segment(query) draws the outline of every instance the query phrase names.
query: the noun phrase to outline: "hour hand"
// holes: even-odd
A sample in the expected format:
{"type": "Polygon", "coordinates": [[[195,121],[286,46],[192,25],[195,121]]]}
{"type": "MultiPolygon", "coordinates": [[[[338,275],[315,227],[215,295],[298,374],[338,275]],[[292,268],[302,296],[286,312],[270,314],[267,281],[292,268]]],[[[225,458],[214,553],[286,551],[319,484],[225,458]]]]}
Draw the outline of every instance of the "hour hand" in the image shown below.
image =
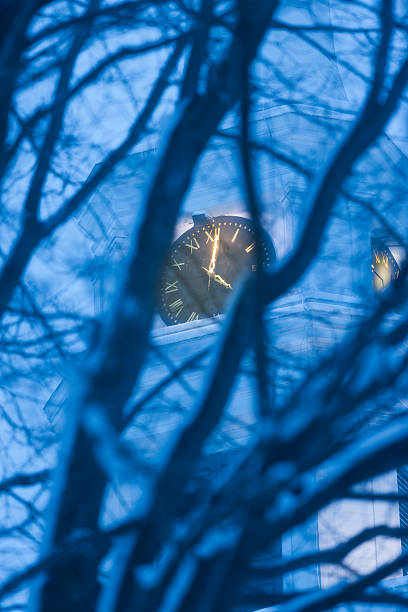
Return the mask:
{"type": "Polygon", "coordinates": [[[232,289],[232,288],[231,284],[227,283],[219,274],[214,274],[213,276],[214,280],[223,286],[227,288],[232,289]]]}
{"type": "Polygon", "coordinates": [[[218,274],[216,274],[209,269],[208,269],[203,266],[201,267],[208,273],[209,277],[209,284],[210,282],[211,277],[212,278],[218,283],[227,288],[232,289],[232,286],[228,283],[218,274]]]}

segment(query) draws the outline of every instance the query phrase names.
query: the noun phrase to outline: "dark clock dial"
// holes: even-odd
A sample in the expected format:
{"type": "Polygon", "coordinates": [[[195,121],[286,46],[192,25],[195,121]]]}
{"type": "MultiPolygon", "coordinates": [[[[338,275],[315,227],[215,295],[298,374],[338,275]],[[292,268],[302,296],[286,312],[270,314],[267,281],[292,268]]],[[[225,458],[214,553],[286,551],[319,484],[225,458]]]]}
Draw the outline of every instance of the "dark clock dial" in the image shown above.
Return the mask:
{"type": "Polygon", "coordinates": [[[392,281],[398,278],[400,270],[398,265],[390,250],[382,240],[378,239],[372,239],[372,263],[373,285],[375,293],[380,293],[388,288],[388,287],[392,281]]]}
{"type": "Polygon", "coordinates": [[[220,216],[213,219],[204,218],[203,222],[195,224],[193,228],[182,234],[172,245],[159,282],[159,299],[158,310],[165,323],[169,325],[215,316],[223,312],[227,303],[241,276],[246,273],[255,272],[257,264],[257,249],[261,249],[262,265],[266,268],[275,261],[275,251],[269,236],[265,233],[260,242],[256,243],[254,223],[245,218],[234,216],[220,216]]]}

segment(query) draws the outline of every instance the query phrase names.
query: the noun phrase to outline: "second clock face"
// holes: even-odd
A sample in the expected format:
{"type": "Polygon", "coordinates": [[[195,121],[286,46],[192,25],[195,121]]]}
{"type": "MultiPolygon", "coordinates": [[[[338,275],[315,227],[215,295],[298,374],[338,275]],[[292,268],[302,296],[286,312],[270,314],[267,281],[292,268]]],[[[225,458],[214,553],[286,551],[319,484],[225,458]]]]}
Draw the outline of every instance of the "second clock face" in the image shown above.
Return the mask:
{"type": "Polygon", "coordinates": [[[257,249],[261,248],[261,256],[263,264],[266,268],[275,261],[275,251],[267,234],[257,245],[254,226],[250,220],[233,216],[220,216],[206,223],[198,224],[183,234],[173,243],[161,276],[159,290],[159,311],[164,321],[169,325],[215,316],[223,312],[227,301],[243,274],[256,271],[257,249]]]}
{"type": "Polygon", "coordinates": [[[392,281],[399,277],[399,267],[388,247],[381,240],[372,238],[372,268],[374,292],[378,294],[386,290],[390,285],[392,281]]]}

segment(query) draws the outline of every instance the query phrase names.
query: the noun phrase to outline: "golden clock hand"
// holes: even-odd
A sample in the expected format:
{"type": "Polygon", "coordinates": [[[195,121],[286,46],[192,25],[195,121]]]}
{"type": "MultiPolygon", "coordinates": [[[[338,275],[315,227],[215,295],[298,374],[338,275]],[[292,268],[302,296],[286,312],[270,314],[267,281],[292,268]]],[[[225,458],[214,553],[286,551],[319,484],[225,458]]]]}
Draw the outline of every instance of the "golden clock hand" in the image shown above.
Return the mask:
{"type": "Polygon", "coordinates": [[[218,274],[216,274],[203,266],[202,265],[202,269],[206,271],[208,274],[210,278],[212,278],[218,283],[226,287],[227,288],[232,289],[232,286],[228,283],[218,274]]]}
{"type": "Polygon", "coordinates": [[[214,242],[213,246],[209,266],[208,270],[202,266],[203,269],[207,272],[209,277],[208,282],[208,290],[210,289],[211,279],[213,277],[215,268],[218,251],[219,242],[220,228],[218,228],[218,232],[215,228],[214,235],[214,242]]]}
{"type": "Polygon", "coordinates": [[[227,288],[232,289],[232,288],[231,284],[227,283],[220,275],[216,274],[213,275],[214,280],[223,286],[224,286],[227,288]]]}
{"type": "Polygon", "coordinates": [[[219,244],[220,228],[218,228],[218,232],[216,228],[215,230],[214,241],[209,268],[208,272],[210,274],[214,273],[218,251],[219,244]]]}

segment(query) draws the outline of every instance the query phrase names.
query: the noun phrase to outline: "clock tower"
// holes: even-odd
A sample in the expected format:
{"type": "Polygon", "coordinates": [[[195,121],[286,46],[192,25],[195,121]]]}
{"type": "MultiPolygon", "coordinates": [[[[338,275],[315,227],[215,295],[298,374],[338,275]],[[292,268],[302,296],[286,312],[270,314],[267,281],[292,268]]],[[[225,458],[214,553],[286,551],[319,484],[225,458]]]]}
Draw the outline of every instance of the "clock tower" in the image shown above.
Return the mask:
{"type": "MultiPolygon", "coordinates": [[[[269,146],[257,156],[256,179],[262,205],[261,218],[265,234],[258,236],[246,210],[236,145],[238,131],[232,119],[224,124],[216,144],[203,155],[185,202],[158,285],[158,311],[151,337],[152,352],[131,404],[137,409],[129,408],[129,436],[152,461],[195,402],[221,328],[222,314],[243,272],[254,273],[258,264],[269,268],[280,263],[293,249],[308,214],[308,184],[302,171],[302,160],[306,160],[310,171],[317,174],[350,124],[350,104],[335,63],[308,47],[308,53],[298,59],[311,67],[317,61],[316,73],[330,94],[330,103],[313,104],[300,98],[290,105],[263,105],[252,118],[251,138],[269,146]],[[294,158],[298,167],[285,162],[294,158]]],[[[395,189],[404,193],[408,170],[408,159],[389,138],[384,138],[358,165],[356,177],[334,211],[320,255],[298,285],[264,312],[269,345],[276,363],[276,389],[281,403],[300,375],[319,354],[323,355],[372,309],[377,294],[385,290],[397,275],[405,255],[394,234],[386,231],[372,210],[372,201],[380,183],[386,186],[392,171],[395,189]]],[[[76,217],[98,264],[98,272],[93,275],[96,314],[106,311],[130,244],[129,227],[138,227],[138,211],[143,205],[143,192],[157,153],[154,141],[151,146],[124,159],[76,217]]],[[[284,538],[280,553],[288,557],[337,545],[363,528],[382,524],[399,525],[399,505],[349,501],[332,504],[307,524],[284,538]]],[[[252,362],[245,361],[226,408],[224,418],[205,446],[201,469],[206,478],[222,478],[256,435],[256,392],[251,372],[252,362]]],[[[398,540],[384,542],[374,539],[352,554],[349,565],[357,571],[370,571],[394,557],[401,545],[398,540]]],[[[314,567],[285,576],[283,588],[300,589],[331,586],[343,577],[340,568],[314,567]]],[[[391,473],[366,485],[370,493],[397,490],[397,473],[391,473]]],[[[387,226],[397,228],[406,221],[406,203],[402,200],[387,217],[387,226]]],[[[290,2],[287,10],[302,10],[303,2],[290,2]]],[[[380,201],[387,203],[391,196],[384,187],[380,201]]]]}
{"type": "MultiPolygon", "coordinates": [[[[279,163],[261,159],[262,224],[266,232],[259,239],[246,211],[233,151],[229,143],[206,154],[201,161],[193,186],[185,202],[169,255],[162,272],[158,290],[158,310],[151,339],[154,349],[141,378],[134,404],[141,407],[128,432],[141,451],[151,456],[155,445],[163,445],[182,419],[182,411],[193,408],[211,352],[221,328],[220,317],[243,271],[252,272],[260,260],[267,268],[278,264],[292,250],[305,216],[305,181],[279,163]],[[179,369],[184,371],[180,378],[171,375],[179,369]],[[161,389],[153,399],[151,389],[161,389]]],[[[396,277],[404,254],[387,235],[379,236],[378,220],[366,213],[352,200],[345,199],[330,224],[322,253],[301,283],[266,311],[265,318],[273,353],[284,356],[283,363],[295,360],[300,369],[328,349],[369,312],[375,302],[375,294],[396,277]]],[[[128,156],[77,216],[78,225],[85,234],[99,268],[94,275],[95,313],[103,313],[108,305],[130,243],[128,228],[138,224],[137,209],[142,204],[143,189],[157,150],[153,149],[128,156]]],[[[331,546],[342,541],[364,526],[368,527],[384,522],[394,525],[399,523],[399,507],[377,503],[341,502],[319,513],[318,517],[282,540],[282,554],[286,556],[331,546]]],[[[201,468],[205,474],[221,474],[251,441],[256,432],[256,407],[255,390],[248,362],[238,378],[222,422],[206,446],[201,468]]],[[[324,119],[344,128],[349,115],[315,108],[304,109],[302,122],[294,110],[284,107],[260,111],[251,129],[259,140],[278,133],[299,139],[302,133],[305,150],[323,137],[312,121],[324,119]]],[[[360,186],[362,199],[373,191],[368,169],[382,165],[386,179],[388,157],[398,158],[399,168],[408,175],[408,159],[389,141],[385,141],[362,163],[366,183],[360,186]]],[[[307,588],[332,585],[341,578],[338,570],[316,567],[284,577],[284,588],[307,588]]],[[[368,571],[393,557],[400,546],[398,539],[378,546],[374,539],[350,561],[351,565],[368,571]]],[[[298,374],[283,364],[277,368],[277,389],[282,398],[298,374]]],[[[397,474],[392,473],[369,484],[372,491],[397,490],[397,474]]],[[[234,126],[226,126],[227,135],[234,133],[234,126]]],[[[327,154],[323,146],[320,154],[323,159],[327,154]]]]}

